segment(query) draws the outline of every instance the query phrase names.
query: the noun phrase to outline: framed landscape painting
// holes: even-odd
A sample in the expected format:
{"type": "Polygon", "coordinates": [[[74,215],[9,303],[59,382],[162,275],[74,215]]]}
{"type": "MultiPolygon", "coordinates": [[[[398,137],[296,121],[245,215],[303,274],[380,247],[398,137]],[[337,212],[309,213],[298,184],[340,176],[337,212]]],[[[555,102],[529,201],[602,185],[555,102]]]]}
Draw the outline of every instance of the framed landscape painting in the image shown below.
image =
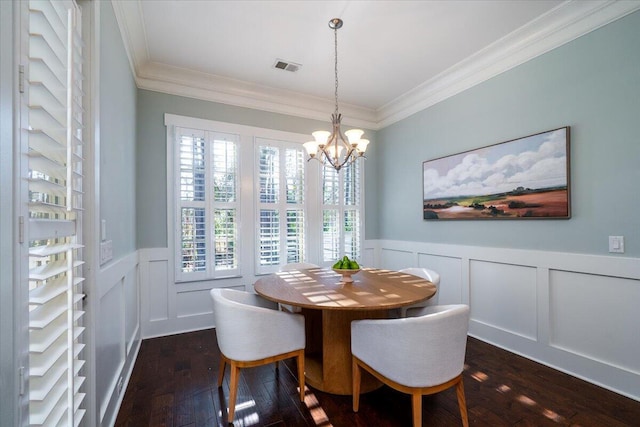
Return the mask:
{"type": "Polygon", "coordinates": [[[424,220],[490,219],[570,219],[570,130],[569,126],[449,156],[423,162],[423,216],[424,220]]]}

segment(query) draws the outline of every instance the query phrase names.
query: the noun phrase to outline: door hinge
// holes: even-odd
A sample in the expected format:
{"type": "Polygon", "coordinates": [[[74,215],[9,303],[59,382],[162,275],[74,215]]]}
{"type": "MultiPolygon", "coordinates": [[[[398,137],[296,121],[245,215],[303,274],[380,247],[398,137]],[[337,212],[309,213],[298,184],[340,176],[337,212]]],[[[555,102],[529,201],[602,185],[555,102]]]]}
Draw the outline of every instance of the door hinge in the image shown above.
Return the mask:
{"type": "Polygon", "coordinates": [[[18,373],[19,391],[19,395],[21,396],[25,394],[25,389],[26,389],[25,385],[24,368],[25,367],[22,367],[18,368],[18,373]]]}
{"type": "Polygon", "coordinates": [[[18,80],[19,90],[20,93],[24,93],[24,65],[19,65],[19,76],[18,80]]]}
{"type": "Polygon", "coordinates": [[[19,216],[18,233],[18,242],[20,243],[24,243],[24,216],[19,216]]]}

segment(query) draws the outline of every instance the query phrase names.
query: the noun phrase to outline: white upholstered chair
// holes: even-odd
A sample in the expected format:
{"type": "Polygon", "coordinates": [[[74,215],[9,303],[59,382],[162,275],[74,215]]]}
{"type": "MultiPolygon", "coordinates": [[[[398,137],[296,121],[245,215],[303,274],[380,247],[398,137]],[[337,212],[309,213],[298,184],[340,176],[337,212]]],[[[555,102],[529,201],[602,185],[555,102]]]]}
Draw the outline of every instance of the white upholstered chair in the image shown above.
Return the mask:
{"type": "Polygon", "coordinates": [[[412,309],[436,305],[438,304],[439,297],[440,275],[435,271],[425,268],[412,267],[399,270],[399,272],[414,275],[430,281],[436,286],[437,290],[435,295],[428,300],[405,307],[400,307],[400,317],[407,317],[407,310],[412,309]]]}
{"type": "MultiPolygon", "coordinates": [[[[280,272],[287,272],[304,269],[319,268],[321,267],[313,263],[303,262],[299,262],[297,263],[290,263],[285,265],[280,268],[280,272]]],[[[301,312],[301,308],[285,304],[280,304],[280,308],[285,311],[292,313],[297,313],[301,312]]]]}
{"type": "Polygon", "coordinates": [[[304,364],[305,330],[303,316],[279,311],[277,304],[252,293],[228,289],[212,289],[210,293],[213,303],[213,310],[217,340],[221,353],[221,360],[217,386],[221,388],[224,375],[225,365],[229,364],[231,368],[229,399],[228,422],[232,422],[234,417],[240,368],[247,368],[266,364],[293,357],[297,359],[298,376],[300,391],[300,401],[304,401],[304,364]]]}
{"type": "Polygon", "coordinates": [[[356,320],[351,323],[351,342],[353,373],[353,411],[358,412],[361,375],[361,369],[365,369],[385,384],[401,392],[412,394],[413,427],[419,427],[422,423],[422,396],[436,393],[455,386],[462,423],[465,427],[469,426],[462,377],[466,347],[469,318],[469,306],[460,304],[427,307],[411,312],[417,316],[395,319],[356,320]]]}

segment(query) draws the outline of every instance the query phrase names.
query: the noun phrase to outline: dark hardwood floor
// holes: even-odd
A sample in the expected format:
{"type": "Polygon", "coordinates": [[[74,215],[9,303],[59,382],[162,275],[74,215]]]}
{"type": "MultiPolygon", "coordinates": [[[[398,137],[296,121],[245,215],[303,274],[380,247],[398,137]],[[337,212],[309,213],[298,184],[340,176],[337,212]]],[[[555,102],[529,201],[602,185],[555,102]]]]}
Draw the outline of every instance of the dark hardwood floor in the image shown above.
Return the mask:
{"type": "MultiPolygon", "coordinates": [[[[469,337],[464,380],[470,424],[474,426],[640,426],[640,403],[469,337]]],[[[214,330],[211,329],[143,341],[115,426],[226,426],[226,405],[229,393],[228,387],[229,371],[227,367],[222,389],[216,387],[220,355],[214,330]]],[[[235,426],[350,426],[411,426],[411,398],[386,387],[361,396],[359,413],[352,413],[350,396],[335,396],[308,388],[305,404],[297,400],[294,364],[287,360],[276,372],[274,364],[242,371],[238,395],[235,426]]],[[[423,425],[428,426],[461,426],[454,389],[450,390],[423,398],[423,425]]]]}

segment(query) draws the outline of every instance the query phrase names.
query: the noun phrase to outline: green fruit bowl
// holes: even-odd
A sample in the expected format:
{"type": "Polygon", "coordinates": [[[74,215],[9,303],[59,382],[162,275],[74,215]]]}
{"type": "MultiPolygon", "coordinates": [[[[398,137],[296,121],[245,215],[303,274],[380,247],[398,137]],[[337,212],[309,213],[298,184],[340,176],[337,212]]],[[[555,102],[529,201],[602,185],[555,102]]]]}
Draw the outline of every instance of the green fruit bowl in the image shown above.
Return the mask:
{"type": "Polygon", "coordinates": [[[341,283],[351,283],[354,281],[352,277],[351,276],[362,270],[360,269],[340,269],[332,268],[333,271],[341,275],[342,277],[341,283]]]}

